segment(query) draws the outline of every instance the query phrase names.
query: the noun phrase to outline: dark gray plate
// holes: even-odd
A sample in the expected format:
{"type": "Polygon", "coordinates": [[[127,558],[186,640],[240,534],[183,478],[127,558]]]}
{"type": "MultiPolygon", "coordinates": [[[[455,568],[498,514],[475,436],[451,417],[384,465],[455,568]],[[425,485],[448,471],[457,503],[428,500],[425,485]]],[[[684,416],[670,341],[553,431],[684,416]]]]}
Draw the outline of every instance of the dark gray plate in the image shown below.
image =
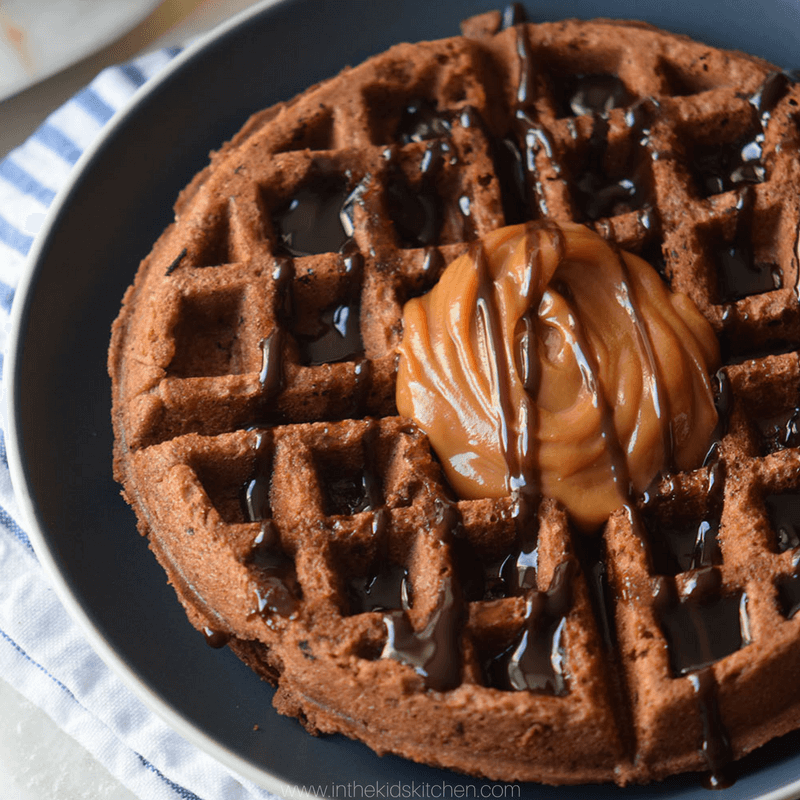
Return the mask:
{"type": "MultiPolygon", "coordinates": [[[[10,452],[15,485],[32,522],[31,536],[66,605],[84,625],[97,650],[148,703],[182,733],[249,778],[284,794],[288,784],[358,785],[421,786],[481,785],[476,781],[390,757],[379,758],[363,746],[340,737],[312,738],[295,721],[278,716],[271,707],[272,692],[228,651],[211,651],[187,622],[112,479],[109,385],[104,366],[110,325],[141,258],[171,218],[171,205],[179,190],[206,161],[208,151],[233,134],[253,110],[290,97],[307,86],[398,42],[456,34],[460,19],[494,6],[491,0],[328,0],[292,0],[252,11],[184,54],[116,121],[82,162],[53,208],[32,256],[31,270],[19,290],[9,366],[10,452]]],[[[531,20],[602,16],[643,19],[716,45],[744,49],[788,68],[800,65],[800,4],[793,0],[729,0],[725,4],[700,0],[664,2],[574,0],[569,6],[550,0],[527,3],[531,20]]],[[[749,759],[738,783],[715,797],[786,799],[800,792],[799,736],[778,741],[749,759]]],[[[696,777],[686,777],[644,788],[589,787],[577,789],[522,786],[522,796],[532,798],[694,798],[703,792],[696,777]]]]}

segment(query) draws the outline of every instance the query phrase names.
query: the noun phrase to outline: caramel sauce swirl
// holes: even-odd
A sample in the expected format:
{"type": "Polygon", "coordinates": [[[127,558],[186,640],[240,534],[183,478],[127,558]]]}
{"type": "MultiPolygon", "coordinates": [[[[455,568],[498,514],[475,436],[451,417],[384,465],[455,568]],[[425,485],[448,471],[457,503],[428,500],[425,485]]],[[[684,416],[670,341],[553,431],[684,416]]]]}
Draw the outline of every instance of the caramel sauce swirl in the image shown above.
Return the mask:
{"type": "Polygon", "coordinates": [[[405,304],[396,398],[399,414],[412,418],[428,436],[456,493],[466,499],[537,493],[560,500],[577,524],[587,529],[601,525],[612,512],[646,489],[661,471],[694,469],[703,463],[717,419],[710,377],[720,362],[718,344],[712,328],[687,296],[670,292],[652,268],[638,256],[618,250],[582,225],[544,221],[511,226],[490,233],[449,265],[432,291],[405,304]]]}

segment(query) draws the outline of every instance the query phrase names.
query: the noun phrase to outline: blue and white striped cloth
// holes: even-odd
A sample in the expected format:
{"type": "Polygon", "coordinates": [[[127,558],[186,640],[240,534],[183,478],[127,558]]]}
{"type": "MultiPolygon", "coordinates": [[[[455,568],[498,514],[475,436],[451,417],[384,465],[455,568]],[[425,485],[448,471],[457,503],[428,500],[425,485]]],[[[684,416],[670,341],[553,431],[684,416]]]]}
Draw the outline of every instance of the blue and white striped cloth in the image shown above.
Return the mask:
{"type": "MultiPolygon", "coordinates": [[[[275,796],[238,777],[178,735],[146,708],[121,682],[89,647],[76,623],[71,620],[49,586],[26,535],[10,481],[3,429],[0,439],[0,674],[21,694],[46,711],[63,729],[80,742],[124,785],[143,800],[250,800],[275,796]]],[[[30,139],[0,162],[0,343],[5,353],[11,306],[16,286],[25,269],[27,254],[44,219],[46,211],[82,153],[118,109],[126,104],[139,87],[165,66],[178,51],[174,49],[154,52],[123,66],[109,68],[45,121],[30,139]]]]}

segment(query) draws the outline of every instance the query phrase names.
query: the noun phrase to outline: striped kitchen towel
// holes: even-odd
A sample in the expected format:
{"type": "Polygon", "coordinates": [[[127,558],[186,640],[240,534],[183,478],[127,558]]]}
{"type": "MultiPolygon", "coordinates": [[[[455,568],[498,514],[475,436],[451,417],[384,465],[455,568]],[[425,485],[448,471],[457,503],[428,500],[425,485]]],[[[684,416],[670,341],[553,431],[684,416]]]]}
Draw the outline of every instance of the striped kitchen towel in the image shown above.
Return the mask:
{"type": "MultiPolygon", "coordinates": [[[[275,796],[238,777],[177,734],[140,702],[90,648],[77,624],[71,620],[49,586],[26,534],[10,482],[3,424],[0,434],[0,673],[16,690],[47,712],[60,726],[91,752],[120,782],[144,800],[172,800],[176,798],[207,800],[250,800],[275,796]]],[[[169,63],[179,50],[169,49],[145,55],[125,65],[106,69],[88,86],[50,116],[29,139],[0,162],[0,335],[5,353],[12,300],[19,280],[26,267],[26,256],[56,194],[65,183],[81,153],[92,143],[117,110],[126,105],[139,88],[169,63]]]]}

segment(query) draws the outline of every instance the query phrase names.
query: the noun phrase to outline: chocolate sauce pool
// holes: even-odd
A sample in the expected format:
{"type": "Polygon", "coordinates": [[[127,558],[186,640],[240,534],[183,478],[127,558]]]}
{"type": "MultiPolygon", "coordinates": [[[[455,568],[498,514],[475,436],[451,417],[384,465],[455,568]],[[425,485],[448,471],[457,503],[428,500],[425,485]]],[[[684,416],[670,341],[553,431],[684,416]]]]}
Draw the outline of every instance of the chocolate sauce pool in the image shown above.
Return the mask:
{"type": "Polygon", "coordinates": [[[559,696],[568,693],[565,653],[562,640],[568,614],[572,607],[573,599],[573,585],[578,569],[574,559],[567,559],[559,564],[554,571],[548,590],[544,593],[531,588],[526,594],[526,602],[523,625],[515,640],[509,647],[489,661],[485,668],[490,678],[491,685],[508,690],[525,690],[559,696]]]}
{"type": "Polygon", "coordinates": [[[261,526],[253,542],[247,561],[254,569],[255,579],[253,585],[254,606],[250,613],[261,615],[268,619],[273,614],[283,617],[290,617],[297,609],[301,593],[292,559],[282,551],[278,532],[271,518],[270,495],[272,461],[271,456],[271,445],[264,433],[258,433],[255,444],[256,462],[253,477],[245,484],[243,502],[245,519],[250,522],[260,522],[261,526]]]}
{"type": "Polygon", "coordinates": [[[280,254],[298,257],[339,251],[350,238],[342,222],[342,211],[350,194],[347,184],[342,178],[321,179],[312,186],[304,186],[297,189],[287,206],[279,210],[272,220],[279,238],[278,250],[280,254]]]}

